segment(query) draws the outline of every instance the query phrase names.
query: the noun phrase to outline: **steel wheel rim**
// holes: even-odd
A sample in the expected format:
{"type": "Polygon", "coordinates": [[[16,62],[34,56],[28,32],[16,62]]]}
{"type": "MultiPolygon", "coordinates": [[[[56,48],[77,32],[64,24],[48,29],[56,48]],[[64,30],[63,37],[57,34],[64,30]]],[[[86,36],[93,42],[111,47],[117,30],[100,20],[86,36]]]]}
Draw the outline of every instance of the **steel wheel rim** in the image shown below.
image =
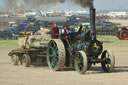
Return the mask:
{"type": "Polygon", "coordinates": [[[48,46],[48,62],[50,66],[50,68],[55,69],[57,68],[59,61],[59,55],[58,48],[56,42],[52,40],[52,42],[51,40],[48,46]]]}
{"type": "Polygon", "coordinates": [[[105,61],[101,62],[102,67],[105,72],[112,72],[115,66],[115,58],[113,53],[109,50],[105,50],[102,54],[101,58],[105,61]]]}
{"type": "Polygon", "coordinates": [[[75,58],[75,66],[77,71],[79,72],[83,71],[84,65],[83,56],[79,53],[78,53],[75,58]]]}
{"type": "Polygon", "coordinates": [[[110,69],[111,65],[111,61],[110,57],[111,57],[109,53],[107,52],[106,51],[105,60],[105,65],[107,69],[110,69]]]}

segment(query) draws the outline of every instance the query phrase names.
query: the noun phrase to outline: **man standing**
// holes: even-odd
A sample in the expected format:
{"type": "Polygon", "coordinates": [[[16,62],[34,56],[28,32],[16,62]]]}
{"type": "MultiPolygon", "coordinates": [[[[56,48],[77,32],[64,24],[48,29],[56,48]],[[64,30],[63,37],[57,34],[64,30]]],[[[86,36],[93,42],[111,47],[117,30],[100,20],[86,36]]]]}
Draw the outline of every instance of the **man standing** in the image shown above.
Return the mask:
{"type": "Polygon", "coordinates": [[[62,28],[62,34],[69,34],[69,31],[67,26],[65,25],[63,30],[62,28]]]}
{"type": "Polygon", "coordinates": [[[54,24],[53,28],[51,29],[51,33],[52,39],[54,39],[58,38],[59,32],[59,27],[58,29],[57,24],[54,24]]]}

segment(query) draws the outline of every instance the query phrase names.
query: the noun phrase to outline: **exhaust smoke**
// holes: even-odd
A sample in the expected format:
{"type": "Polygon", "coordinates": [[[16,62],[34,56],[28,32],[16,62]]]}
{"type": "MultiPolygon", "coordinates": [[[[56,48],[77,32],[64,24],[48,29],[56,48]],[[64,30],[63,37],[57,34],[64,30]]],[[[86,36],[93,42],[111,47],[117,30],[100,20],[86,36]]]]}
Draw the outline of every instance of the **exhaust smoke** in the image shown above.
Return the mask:
{"type": "MultiPolygon", "coordinates": [[[[93,0],[22,0],[22,2],[23,2],[25,7],[23,8],[27,8],[28,7],[33,9],[34,8],[38,8],[43,5],[43,6],[48,5],[54,5],[58,3],[65,3],[66,2],[76,4],[84,8],[89,7],[89,8],[93,7],[93,0]]],[[[6,9],[12,9],[16,7],[18,0],[3,0],[4,5],[4,9],[8,10],[6,9]]]]}
{"type": "Polygon", "coordinates": [[[62,3],[67,2],[69,2],[74,3],[80,5],[80,6],[85,8],[86,7],[93,7],[93,0],[24,0],[24,1],[26,4],[27,6],[27,4],[32,6],[35,5],[37,6],[50,4],[54,4],[58,2],[62,3]]]}

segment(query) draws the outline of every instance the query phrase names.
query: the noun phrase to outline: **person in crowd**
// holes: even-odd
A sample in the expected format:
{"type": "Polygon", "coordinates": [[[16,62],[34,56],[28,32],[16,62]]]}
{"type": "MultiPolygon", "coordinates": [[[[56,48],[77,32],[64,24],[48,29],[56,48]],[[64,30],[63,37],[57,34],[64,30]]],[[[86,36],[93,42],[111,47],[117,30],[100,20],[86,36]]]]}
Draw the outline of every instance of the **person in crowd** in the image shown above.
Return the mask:
{"type": "Polygon", "coordinates": [[[69,34],[70,32],[68,29],[68,28],[65,24],[64,29],[62,29],[62,34],[69,34]]]}
{"type": "Polygon", "coordinates": [[[51,30],[51,35],[52,39],[57,39],[59,34],[59,29],[57,25],[58,24],[54,24],[53,28],[51,30]]]}

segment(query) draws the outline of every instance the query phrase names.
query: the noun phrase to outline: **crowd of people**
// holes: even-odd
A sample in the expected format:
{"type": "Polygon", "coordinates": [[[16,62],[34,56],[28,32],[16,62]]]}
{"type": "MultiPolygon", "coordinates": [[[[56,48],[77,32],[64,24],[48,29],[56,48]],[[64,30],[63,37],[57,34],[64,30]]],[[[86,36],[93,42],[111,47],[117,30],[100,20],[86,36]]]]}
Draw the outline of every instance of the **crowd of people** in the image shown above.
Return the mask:
{"type": "MultiPolygon", "coordinates": [[[[54,24],[52,28],[51,29],[51,35],[52,39],[57,39],[60,34],[68,34],[74,32],[78,32],[80,27],[74,28],[74,31],[71,30],[73,29],[70,30],[67,25],[63,26],[63,28],[60,33],[59,29],[58,24],[54,24]]],[[[84,26],[80,25],[82,26],[82,31],[83,33],[81,34],[86,34],[88,31],[89,27],[88,26],[84,26]]]]}

